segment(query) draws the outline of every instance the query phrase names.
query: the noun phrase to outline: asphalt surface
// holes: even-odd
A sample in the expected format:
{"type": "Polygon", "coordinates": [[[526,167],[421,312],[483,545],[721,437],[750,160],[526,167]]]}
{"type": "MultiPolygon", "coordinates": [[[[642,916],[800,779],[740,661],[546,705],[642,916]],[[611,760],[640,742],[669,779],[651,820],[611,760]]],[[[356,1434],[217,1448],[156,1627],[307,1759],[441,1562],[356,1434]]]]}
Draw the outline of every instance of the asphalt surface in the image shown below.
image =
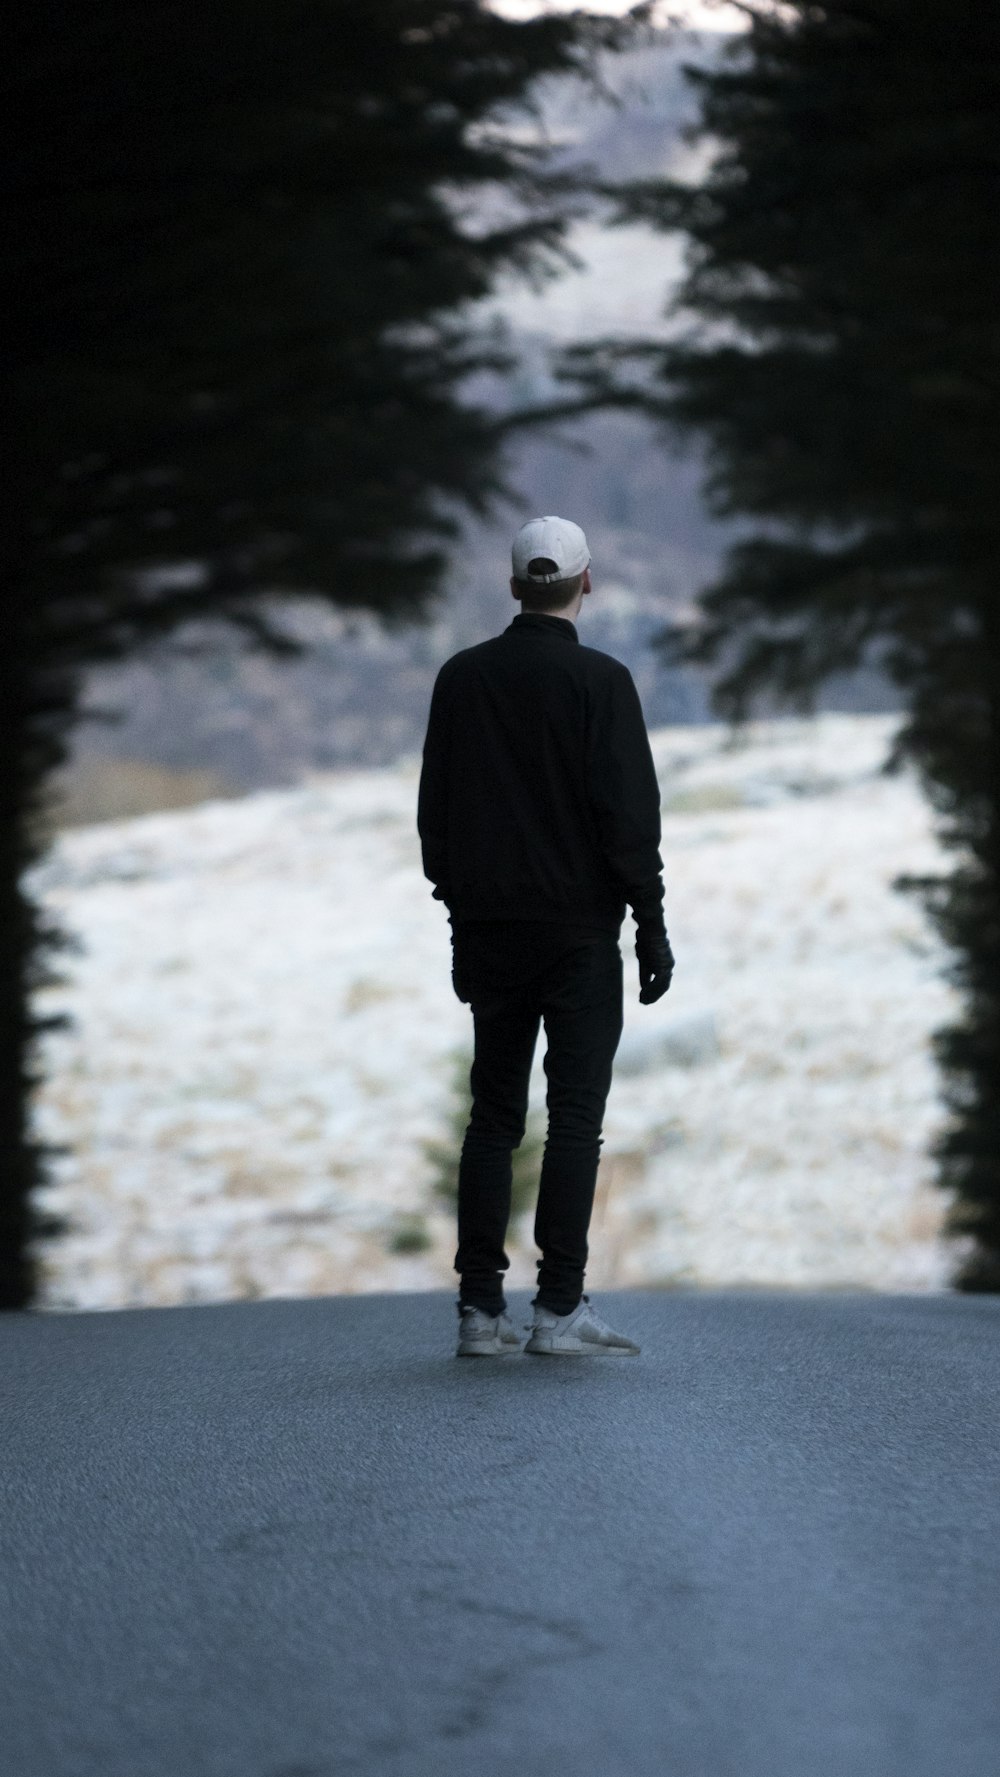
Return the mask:
{"type": "Polygon", "coordinates": [[[1000,1767],[1000,1298],[650,1294],[601,1296],[597,1306],[644,1344],[640,1358],[461,1360],[452,1357],[455,1316],[450,1295],[389,1296],[107,1314],[0,1318],[3,1640],[0,1674],[0,1769],[14,1777],[684,1777],[991,1777],[1000,1767]]]}

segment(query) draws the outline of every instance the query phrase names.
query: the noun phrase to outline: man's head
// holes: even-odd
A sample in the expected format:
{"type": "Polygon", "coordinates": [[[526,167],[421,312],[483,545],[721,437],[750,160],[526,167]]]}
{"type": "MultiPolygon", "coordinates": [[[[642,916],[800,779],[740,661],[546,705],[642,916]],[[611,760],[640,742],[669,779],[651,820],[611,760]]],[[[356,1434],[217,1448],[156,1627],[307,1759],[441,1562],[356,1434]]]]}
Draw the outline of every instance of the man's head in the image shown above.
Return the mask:
{"type": "Polygon", "coordinates": [[[511,590],[525,612],[540,612],[572,618],[578,613],[584,595],[591,591],[589,550],[583,530],[572,521],[550,515],[530,520],[519,530],[513,542],[511,590]]]}

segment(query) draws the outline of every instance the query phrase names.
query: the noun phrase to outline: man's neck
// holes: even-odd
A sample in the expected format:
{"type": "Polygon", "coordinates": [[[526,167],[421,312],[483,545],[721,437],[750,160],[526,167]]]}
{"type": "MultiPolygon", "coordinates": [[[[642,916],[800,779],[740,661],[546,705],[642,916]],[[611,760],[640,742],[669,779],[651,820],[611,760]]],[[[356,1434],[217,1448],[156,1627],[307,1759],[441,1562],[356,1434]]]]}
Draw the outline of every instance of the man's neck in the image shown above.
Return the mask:
{"type": "Polygon", "coordinates": [[[525,616],[536,616],[553,617],[575,625],[576,619],[579,613],[581,601],[577,600],[568,606],[557,610],[546,611],[532,610],[522,605],[520,615],[525,616]]]}

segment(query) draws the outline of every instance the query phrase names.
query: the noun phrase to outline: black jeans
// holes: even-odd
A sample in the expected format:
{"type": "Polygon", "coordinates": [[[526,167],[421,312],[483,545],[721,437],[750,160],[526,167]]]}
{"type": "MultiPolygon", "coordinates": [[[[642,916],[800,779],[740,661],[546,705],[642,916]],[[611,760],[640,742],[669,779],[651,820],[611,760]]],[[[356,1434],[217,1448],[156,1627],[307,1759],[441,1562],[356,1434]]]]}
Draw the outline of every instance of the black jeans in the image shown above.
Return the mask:
{"type": "Polygon", "coordinates": [[[512,1153],[524,1135],[531,1065],[541,1022],[545,1026],[548,1123],[534,1231],[541,1254],[535,1303],[561,1315],[572,1311],[581,1300],[604,1112],[622,1026],[622,961],[616,934],[595,929],[568,929],[544,922],[506,921],[455,925],[455,990],[472,1005],[476,1049],[471,1075],[473,1106],[459,1165],[457,1270],[461,1278],[459,1300],[495,1315],[506,1307],[502,1279],[510,1263],[504,1248],[511,1207],[512,1153]]]}

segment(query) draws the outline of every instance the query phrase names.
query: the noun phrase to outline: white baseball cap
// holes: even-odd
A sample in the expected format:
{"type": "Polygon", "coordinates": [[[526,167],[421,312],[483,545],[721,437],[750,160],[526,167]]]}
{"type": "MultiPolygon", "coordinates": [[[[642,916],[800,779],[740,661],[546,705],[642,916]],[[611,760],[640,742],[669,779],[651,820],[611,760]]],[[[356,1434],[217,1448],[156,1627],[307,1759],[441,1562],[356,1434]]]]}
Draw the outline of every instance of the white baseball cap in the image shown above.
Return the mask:
{"type": "Polygon", "coordinates": [[[573,578],[589,566],[591,559],[584,531],[574,522],[553,515],[531,519],[516,533],[512,548],[513,575],[519,581],[542,585],[573,578]],[[529,562],[540,558],[551,560],[556,564],[556,571],[542,574],[529,572],[529,562]]]}

